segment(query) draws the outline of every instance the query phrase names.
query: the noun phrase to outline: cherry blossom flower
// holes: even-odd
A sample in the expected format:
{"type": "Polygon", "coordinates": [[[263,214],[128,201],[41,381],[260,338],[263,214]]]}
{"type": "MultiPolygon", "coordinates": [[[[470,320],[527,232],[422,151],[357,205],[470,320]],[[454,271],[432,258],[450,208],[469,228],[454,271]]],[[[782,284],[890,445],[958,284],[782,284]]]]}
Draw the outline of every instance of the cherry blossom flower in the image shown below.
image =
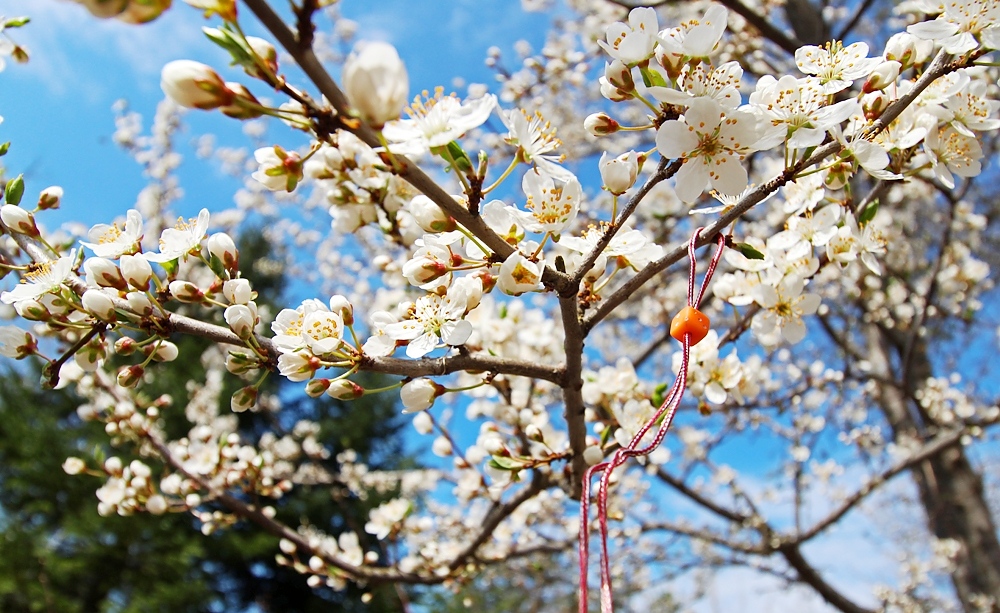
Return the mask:
{"type": "Polygon", "coordinates": [[[805,337],[807,329],[801,317],[815,313],[821,302],[819,295],[812,293],[803,294],[804,280],[795,274],[783,278],[776,287],[766,284],[760,284],[754,288],[754,300],[765,310],[752,321],[751,328],[756,338],[765,346],[777,345],[781,338],[793,344],[797,343],[805,337]]]}
{"type": "Polygon", "coordinates": [[[371,315],[372,324],[371,327],[372,335],[363,345],[362,350],[367,356],[380,357],[391,355],[394,351],[397,345],[394,338],[387,334],[386,327],[398,321],[398,319],[391,314],[385,311],[377,311],[371,315]]]}
{"type": "Polygon", "coordinates": [[[982,148],[977,139],[961,132],[952,125],[942,129],[931,129],[924,140],[924,151],[932,165],[932,170],[936,178],[944,185],[949,188],[955,188],[954,174],[967,178],[978,176],[982,169],[980,160],[983,156],[982,148]]]}
{"type": "Polygon", "coordinates": [[[805,46],[796,50],[795,57],[796,64],[803,73],[818,76],[825,94],[833,94],[850,87],[853,81],[868,76],[883,60],[879,58],[868,58],[868,44],[861,42],[854,43],[845,47],[838,41],[832,41],[823,47],[805,46]]]}
{"type": "Polygon", "coordinates": [[[76,250],[67,255],[56,260],[50,260],[33,266],[23,274],[21,281],[13,290],[3,292],[0,296],[0,301],[6,304],[13,304],[38,298],[45,294],[59,290],[72,272],[73,266],[76,260],[76,250]]]}
{"type": "Polygon", "coordinates": [[[400,321],[388,324],[384,329],[386,335],[397,341],[408,341],[406,352],[407,356],[413,358],[420,358],[443,344],[457,347],[467,341],[473,330],[472,324],[463,319],[467,308],[467,302],[450,296],[446,298],[436,294],[429,294],[418,298],[407,317],[400,321]]]}
{"type": "Polygon", "coordinates": [[[658,40],[666,52],[679,56],[687,56],[697,58],[709,56],[714,50],[721,38],[727,25],[728,11],[722,6],[718,4],[712,4],[707,10],[703,18],[691,20],[683,23],[678,27],[666,29],[659,33],[658,40]]]}
{"type": "Polygon", "coordinates": [[[669,158],[683,158],[684,162],[675,178],[675,188],[682,201],[689,203],[694,202],[709,185],[720,192],[736,196],[748,186],[748,173],[740,162],[758,139],[757,120],[752,113],[737,110],[727,114],[718,102],[704,98],[692,99],[682,119],[664,122],[657,132],[656,145],[662,156],[669,158]]]}
{"type": "Polygon", "coordinates": [[[517,147],[517,159],[533,165],[537,171],[562,181],[569,181],[576,178],[572,173],[558,164],[564,160],[564,156],[550,154],[562,144],[555,135],[555,130],[537,111],[530,117],[526,111],[518,109],[500,112],[501,119],[508,130],[508,134],[504,139],[508,144],[517,147]]]}
{"type": "Polygon", "coordinates": [[[533,232],[559,234],[576,218],[582,196],[582,188],[578,180],[573,176],[568,182],[557,184],[551,176],[534,171],[530,171],[523,176],[522,187],[527,198],[526,207],[528,212],[518,212],[524,228],[533,232]]]}
{"type": "Polygon", "coordinates": [[[369,512],[369,520],[365,525],[365,531],[380,540],[385,539],[392,531],[397,523],[401,522],[409,513],[412,508],[411,502],[402,498],[397,498],[384,503],[369,512]]]}
{"type": "Polygon", "coordinates": [[[543,286],[541,280],[544,269],[544,263],[532,261],[518,252],[509,256],[503,263],[500,268],[497,280],[497,287],[505,293],[516,296],[526,292],[542,290],[543,286]]]}
{"type": "Polygon", "coordinates": [[[811,251],[813,246],[824,246],[839,232],[836,224],[840,219],[841,207],[836,205],[824,207],[813,214],[808,214],[804,217],[796,216],[789,218],[785,230],[769,238],[767,244],[769,249],[785,250],[787,259],[796,259],[807,256],[811,251]]]}
{"type": "Polygon", "coordinates": [[[116,223],[111,225],[103,224],[94,225],[87,234],[91,242],[80,241],[83,246],[88,248],[98,257],[112,259],[116,259],[125,254],[133,254],[138,251],[143,234],[143,223],[142,218],[138,211],[132,209],[127,212],[125,223],[123,227],[116,223]]]}
{"type": "Polygon", "coordinates": [[[938,42],[946,52],[953,54],[962,54],[979,47],[975,35],[980,34],[985,45],[993,49],[1000,48],[1000,28],[997,24],[1000,20],[1000,5],[991,0],[954,0],[942,3],[945,11],[934,20],[921,22],[907,26],[907,32],[919,38],[938,42]]]}
{"type": "Polygon", "coordinates": [[[168,63],[163,67],[161,75],[161,88],[166,95],[180,106],[206,110],[231,105],[235,95],[212,68],[204,64],[189,60],[178,60],[168,63]]]}
{"type": "Polygon", "coordinates": [[[433,98],[426,97],[422,102],[418,96],[406,111],[410,118],[387,122],[383,129],[383,135],[390,144],[390,151],[406,155],[418,155],[446,145],[460,137],[467,132],[483,124],[489,117],[497,106],[496,97],[492,94],[463,102],[453,95],[444,96],[440,87],[433,98]]]}
{"type": "MultiPolygon", "coordinates": [[[[743,368],[736,351],[732,351],[724,358],[719,358],[719,337],[716,330],[710,330],[703,340],[691,348],[688,376],[688,384],[694,396],[703,396],[709,402],[716,405],[724,404],[731,394],[738,401],[742,400],[738,388],[744,376],[743,368]]],[[[679,351],[674,353],[672,367],[675,374],[680,371],[682,355],[679,351]]]]}
{"type": "Polygon", "coordinates": [[[708,98],[716,101],[727,111],[735,110],[740,104],[742,100],[739,87],[744,71],[738,62],[732,61],[723,64],[716,69],[704,64],[684,64],[678,79],[678,89],[659,86],[648,87],[649,93],[659,101],[685,107],[693,98],[708,98]]]}
{"type": "Polygon", "coordinates": [[[758,81],[755,92],[750,95],[748,104],[754,113],[761,119],[762,133],[756,147],[763,150],[772,148],[787,140],[787,145],[791,150],[819,145],[824,139],[829,128],[846,120],[859,111],[858,102],[852,99],[828,105],[829,96],[817,77],[798,79],[788,75],[776,80],[772,75],[764,75],[758,81]]]}
{"type": "Polygon", "coordinates": [[[206,235],[210,219],[210,215],[207,209],[202,209],[196,219],[190,219],[186,221],[180,217],[174,227],[164,229],[159,240],[160,253],[146,254],[146,259],[151,262],[161,263],[177,259],[190,253],[200,251],[202,241],[206,235]]]}
{"type": "Polygon", "coordinates": [[[826,244],[827,255],[830,260],[844,264],[854,261],[860,257],[863,264],[875,275],[881,275],[881,268],[875,256],[885,253],[885,239],[872,222],[867,223],[863,228],[859,227],[857,221],[852,213],[848,212],[845,219],[845,223],[838,229],[837,234],[826,244]]]}
{"type": "Polygon", "coordinates": [[[636,7],[629,12],[628,23],[616,22],[608,26],[605,33],[607,42],[600,40],[596,41],[611,57],[629,66],[634,66],[653,57],[658,31],[658,22],[655,9],[646,7],[636,7]]]}
{"type": "Polygon", "coordinates": [[[339,296],[333,296],[330,309],[322,302],[315,299],[306,299],[295,309],[282,309],[270,326],[275,334],[273,341],[279,352],[284,353],[304,352],[316,356],[322,357],[331,355],[339,348],[343,341],[343,318],[339,309],[332,309],[333,305],[338,302],[339,296]]]}
{"type": "MultiPolygon", "coordinates": [[[[591,274],[595,273],[599,276],[606,268],[608,259],[615,258],[622,264],[636,270],[640,270],[651,262],[663,256],[663,248],[649,240],[640,230],[623,227],[612,239],[608,245],[596,260],[591,274]]],[[[579,254],[578,258],[572,258],[569,264],[578,266],[580,261],[596,247],[603,233],[601,229],[594,227],[586,229],[581,237],[564,236],[560,238],[559,244],[579,254]]]]}

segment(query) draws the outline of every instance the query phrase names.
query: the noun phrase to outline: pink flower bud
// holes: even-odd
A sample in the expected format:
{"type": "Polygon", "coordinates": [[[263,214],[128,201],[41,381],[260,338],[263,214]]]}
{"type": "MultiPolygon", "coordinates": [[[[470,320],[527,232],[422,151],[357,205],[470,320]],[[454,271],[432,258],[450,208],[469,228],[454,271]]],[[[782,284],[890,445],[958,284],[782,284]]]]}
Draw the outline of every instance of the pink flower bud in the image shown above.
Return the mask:
{"type": "Polygon", "coordinates": [[[161,88],[168,97],[181,106],[190,108],[211,109],[232,105],[235,95],[212,68],[204,64],[189,60],[176,60],[165,65],[161,74],[161,88]]]}

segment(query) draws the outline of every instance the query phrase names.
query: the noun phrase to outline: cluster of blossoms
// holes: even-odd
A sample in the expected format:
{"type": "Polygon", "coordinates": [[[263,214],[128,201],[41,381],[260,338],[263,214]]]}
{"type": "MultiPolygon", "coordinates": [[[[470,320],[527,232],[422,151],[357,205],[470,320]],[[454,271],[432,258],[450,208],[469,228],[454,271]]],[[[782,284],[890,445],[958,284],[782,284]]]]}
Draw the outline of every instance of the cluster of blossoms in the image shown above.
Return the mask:
{"type": "MultiPolygon", "coordinates": [[[[333,233],[360,237],[351,247],[368,256],[373,285],[340,288],[269,316],[243,272],[234,239],[226,232],[209,233],[209,211],[145,237],[143,213],[132,209],[123,222],[92,227],[79,249],[54,249],[35,221],[35,213],[60,206],[60,188],[40,191],[34,211],[22,206],[23,178],[5,184],[3,272],[16,268],[22,281],[0,297],[35,329],[0,328],[0,355],[41,356],[37,335],[58,336],[68,353],[50,362],[49,383],[76,386],[90,399],[80,416],[101,420],[115,443],[133,442],[163,455],[172,471],[154,484],[149,465],[110,458],[97,472],[71,457],[65,471],[107,475],[98,495],[101,514],[189,510],[209,533],[237,521],[239,515],[209,505],[222,491],[279,500],[298,483],[330,483],[361,500],[372,490],[388,498],[370,511],[363,532],[403,546],[390,571],[439,580],[544,547],[569,549],[586,526],[546,518],[566,515],[586,467],[606,466],[618,492],[601,506],[600,520],[629,517],[649,487],[613,454],[657,442],[658,407],[672,403],[652,381],[673,374],[693,393],[702,416],[726,431],[767,430],[788,449],[786,469],[797,487],[831,481],[841,466],[811,458],[830,422],[825,386],[844,388],[841,441],[869,453],[887,450],[886,430],[872,423],[859,398],[878,397],[875,378],[887,375],[859,359],[860,384],[818,360],[795,364],[790,347],[806,356],[811,319],[836,333],[831,321],[861,304],[857,321],[921,337],[927,317],[975,313],[990,273],[977,240],[989,221],[959,196],[950,205],[945,246],[918,235],[919,206],[983,173],[986,139],[1000,127],[994,72],[972,60],[1000,44],[997,9],[989,2],[920,3],[934,17],[889,38],[879,56],[864,42],[801,46],[786,59],[799,73],[773,76],[733,59],[749,42],[725,31],[737,17],[718,5],[664,30],[653,8],[634,8],[623,22],[607,6],[576,26],[585,52],[576,51],[571,36],[548,42],[539,60],[504,78],[499,96],[472,86],[466,99],[440,89],[411,98],[406,67],[391,44],[362,42],[346,60],[340,78],[346,107],[311,98],[279,71],[276,48],[236,27],[236,4],[228,0],[186,0],[226,24],[205,31],[247,74],[290,99],[274,107],[204,64],[181,59],[164,66],[160,87],[174,103],[246,120],[272,116],[310,135],[301,149],[278,144],[256,149],[254,180],[275,197],[329,208],[333,233]],[[398,475],[369,470],[351,451],[338,454],[335,474],[315,424],[300,422],[288,435],[265,434],[254,444],[243,442],[234,413],[270,410],[281,402],[260,387],[272,370],[312,395],[350,402],[375,391],[354,381],[365,370],[395,373],[403,410],[448,469],[398,475]],[[669,360],[656,338],[640,359],[636,330],[668,324],[666,305],[684,305],[684,280],[642,287],[681,257],[696,220],[712,229],[701,237],[727,247],[708,302],[733,328],[712,328],[669,360]],[[139,400],[153,363],[179,359],[176,331],[210,338],[224,348],[213,354],[236,377],[263,374],[231,396],[227,415],[217,413],[224,372],[214,371],[184,411],[194,426],[179,440],[165,441],[157,417],[172,399],[139,400]],[[550,82],[585,86],[588,62],[605,57],[598,88],[606,110],[583,118],[540,93],[550,82]],[[589,193],[562,155],[579,145],[596,159],[603,193],[589,193]],[[459,446],[448,410],[440,420],[428,411],[447,395],[479,432],[459,446]],[[454,179],[444,190],[415,170],[415,159],[439,159],[454,179]],[[572,117],[573,148],[563,146],[550,120],[572,117]],[[759,348],[724,348],[749,329],[759,348]],[[479,531],[505,502],[513,504],[484,537],[479,531]],[[102,370],[132,355],[113,383],[102,370]],[[445,483],[459,507],[434,499],[445,483]],[[8,261],[8,251],[35,259],[21,268],[8,261]],[[959,55],[946,71],[935,52],[959,55]],[[938,259],[910,264],[919,248],[938,259]],[[482,127],[492,119],[503,128],[491,136],[482,127]],[[470,142],[489,149],[470,156],[470,142]]],[[[355,569],[387,563],[350,531],[335,538],[307,525],[281,541],[279,561],[308,576],[309,585],[343,589],[355,569]]],[[[712,471],[711,487],[732,496],[734,509],[751,499],[730,468],[710,459],[724,437],[705,425],[686,423],[672,442],[642,459],[650,471],[712,471]]],[[[912,396],[934,427],[972,427],[998,418],[945,377],[928,377],[912,396]]],[[[135,22],[153,19],[170,4],[148,0],[79,0],[94,14],[135,22]]],[[[781,540],[756,510],[733,524],[732,533],[781,540]]],[[[894,448],[919,453],[921,441],[895,434],[894,448]]],[[[848,354],[858,342],[848,331],[830,338],[848,354]]],[[[244,515],[274,519],[274,508],[249,506],[244,515]]],[[[904,366],[917,341],[898,356],[904,366]]],[[[703,542],[730,543],[729,533],[703,542]]]]}

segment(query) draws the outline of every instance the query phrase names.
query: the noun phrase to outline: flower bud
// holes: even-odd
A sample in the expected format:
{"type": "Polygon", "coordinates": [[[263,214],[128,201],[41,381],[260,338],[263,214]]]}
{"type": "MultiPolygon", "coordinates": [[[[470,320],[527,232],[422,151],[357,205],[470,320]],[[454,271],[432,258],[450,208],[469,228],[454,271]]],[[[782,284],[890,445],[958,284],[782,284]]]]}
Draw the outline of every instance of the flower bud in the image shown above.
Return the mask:
{"type": "Polygon", "coordinates": [[[585,448],[583,456],[588,466],[593,466],[601,462],[604,458],[604,453],[599,445],[590,445],[585,448]]]}
{"type": "Polygon", "coordinates": [[[865,118],[871,121],[878,119],[889,105],[891,101],[889,97],[882,91],[875,91],[862,95],[861,102],[862,108],[865,118]]]}
{"type": "Polygon", "coordinates": [[[353,306],[345,296],[341,295],[333,295],[331,298],[329,303],[331,312],[340,314],[344,325],[353,325],[354,321],[354,315],[353,306]]]}
{"type": "Polygon", "coordinates": [[[32,214],[26,210],[18,206],[10,204],[5,204],[0,209],[0,218],[11,232],[36,237],[40,234],[32,214]]]}
{"type": "Polygon", "coordinates": [[[63,189],[58,186],[50,186],[42,191],[40,194],[37,206],[40,210],[58,209],[63,195],[63,189]]]}
{"type": "Polygon", "coordinates": [[[656,62],[663,68],[666,73],[669,80],[675,82],[678,80],[685,64],[685,59],[683,55],[675,54],[666,50],[658,44],[656,48],[655,58],[656,62]]]}
{"type": "Polygon", "coordinates": [[[612,102],[621,102],[631,99],[634,95],[619,89],[610,83],[607,78],[603,76],[599,78],[600,90],[601,95],[612,102]]]}
{"type": "Polygon", "coordinates": [[[147,291],[150,286],[150,282],[153,272],[150,264],[144,256],[124,254],[119,261],[121,274],[128,285],[137,290],[142,291],[147,291]]]}
{"type": "Polygon", "coordinates": [[[425,195],[421,194],[414,197],[410,202],[408,207],[418,226],[426,232],[431,232],[435,233],[453,231],[457,226],[455,220],[448,215],[435,203],[425,195]]]}
{"type": "Polygon", "coordinates": [[[212,68],[204,64],[189,60],[176,60],[165,65],[161,74],[161,87],[165,94],[180,106],[207,110],[231,105],[235,95],[212,68]]]}
{"type": "Polygon", "coordinates": [[[126,295],[126,300],[133,312],[141,316],[147,316],[153,313],[153,305],[148,296],[140,292],[131,292],[126,295]]]}
{"type": "Polygon", "coordinates": [[[899,62],[901,66],[901,70],[905,70],[912,66],[916,58],[917,52],[917,42],[914,36],[906,32],[895,33],[887,42],[884,55],[887,60],[893,60],[899,62]]]}
{"type": "Polygon", "coordinates": [[[365,391],[363,387],[347,379],[339,379],[332,382],[326,392],[330,397],[344,401],[353,400],[362,397],[365,391]]]}
{"type": "Polygon", "coordinates": [[[133,338],[125,336],[118,339],[114,344],[115,353],[120,356],[128,356],[134,353],[139,347],[138,343],[133,338]]]}
{"type": "Polygon", "coordinates": [[[88,285],[94,286],[114,288],[120,291],[128,291],[128,286],[121,272],[116,264],[112,261],[105,258],[95,257],[90,257],[84,263],[84,268],[87,278],[88,285]]]}
{"type": "Polygon", "coordinates": [[[124,467],[122,460],[116,456],[111,456],[104,461],[103,468],[108,474],[116,476],[121,475],[124,467]]]}
{"type": "Polygon", "coordinates": [[[86,470],[86,464],[82,459],[75,457],[68,457],[62,465],[63,470],[69,475],[76,475],[81,473],[86,470]]]}
{"type": "MultiPolygon", "coordinates": [[[[278,55],[274,46],[268,40],[253,36],[247,36],[246,41],[255,54],[271,74],[276,74],[278,70],[278,55]]],[[[253,76],[260,76],[261,72],[258,68],[257,70],[247,70],[253,76]]]]}
{"type": "Polygon", "coordinates": [[[407,102],[409,93],[409,84],[407,72],[395,48],[388,43],[375,41],[364,43],[356,47],[345,63],[342,72],[342,77],[345,93],[353,108],[357,110],[361,118],[374,128],[379,129],[387,122],[398,118],[407,102]]]}
{"type": "Polygon", "coordinates": [[[400,390],[400,395],[404,408],[403,413],[412,413],[428,409],[433,405],[435,398],[445,393],[445,388],[429,379],[423,378],[418,378],[405,383],[400,390]]]}
{"type": "Polygon", "coordinates": [[[237,16],[236,0],[183,0],[189,5],[193,7],[204,11],[204,16],[207,18],[213,15],[219,15],[223,20],[230,21],[235,21],[237,16]]]}
{"type": "Polygon", "coordinates": [[[145,505],[147,511],[153,515],[161,515],[167,511],[168,507],[167,501],[162,495],[156,494],[148,498],[145,505]]]}
{"type": "Polygon", "coordinates": [[[632,77],[630,68],[619,60],[614,60],[606,65],[605,76],[608,82],[623,93],[632,93],[635,89],[635,85],[632,77]]]}
{"type": "Polygon", "coordinates": [[[418,412],[413,419],[413,425],[415,429],[419,434],[424,435],[430,434],[433,430],[433,421],[429,414],[425,412],[418,412]]]}
{"type": "Polygon", "coordinates": [[[603,153],[599,163],[600,172],[605,188],[614,195],[621,195],[630,188],[635,182],[639,168],[636,151],[631,151],[614,158],[609,158],[607,152],[603,153]]]}
{"type": "Polygon", "coordinates": [[[254,327],[256,324],[256,313],[248,305],[232,305],[227,307],[224,313],[225,320],[233,332],[242,340],[246,341],[252,336],[254,327]]]}
{"type": "Polygon", "coordinates": [[[162,340],[158,342],[149,344],[143,347],[143,352],[148,356],[152,353],[152,360],[159,362],[170,362],[176,360],[179,354],[179,349],[175,344],[169,341],[162,340]]]}
{"type": "Polygon", "coordinates": [[[420,256],[409,260],[405,263],[402,269],[402,274],[411,284],[419,286],[441,277],[448,273],[448,266],[439,260],[427,257],[420,256]]]}
{"type": "Polygon", "coordinates": [[[124,11],[117,16],[117,19],[130,24],[141,24],[148,23],[156,19],[166,10],[171,6],[171,0],[132,0],[124,11]]]}
{"type": "Polygon", "coordinates": [[[233,94],[232,103],[219,107],[219,109],[223,114],[236,119],[253,119],[263,115],[262,105],[250,91],[243,85],[237,82],[226,82],[225,85],[233,94]]]}
{"type": "Polygon", "coordinates": [[[595,136],[601,136],[613,134],[619,130],[619,123],[606,114],[602,112],[592,114],[587,117],[584,122],[585,129],[591,134],[595,136]]]}
{"type": "Polygon", "coordinates": [[[223,287],[223,294],[231,304],[246,304],[253,299],[252,290],[249,280],[240,278],[241,279],[231,279],[224,282],[223,287]]]}
{"type": "Polygon", "coordinates": [[[308,396],[312,398],[316,398],[323,395],[328,390],[331,385],[331,380],[326,378],[316,378],[308,381],[305,390],[308,396]]]}
{"type": "Polygon", "coordinates": [[[880,91],[884,89],[895,82],[899,75],[901,67],[900,61],[887,61],[882,63],[872,71],[863,86],[862,91],[866,94],[876,91],[880,91]]]}
{"type": "Polygon", "coordinates": [[[116,320],[115,309],[112,298],[102,291],[97,289],[88,289],[84,293],[81,299],[82,305],[85,310],[99,319],[106,322],[113,322],[116,320]]]}
{"type": "Polygon", "coordinates": [[[451,455],[453,450],[452,444],[446,436],[438,436],[432,444],[432,452],[439,457],[447,457],[451,455]]]}
{"type": "Polygon", "coordinates": [[[44,304],[35,299],[29,299],[15,302],[14,307],[19,316],[30,321],[46,321],[51,318],[51,314],[44,304]]]}
{"type": "Polygon", "coordinates": [[[208,250],[212,258],[217,258],[232,275],[238,274],[239,254],[234,241],[229,235],[223,232],[219,232],[211,235],[207,242],[208,250]]]}
{"type": "Polygon", "coordinates": [[[117,382],[119,386],[127,388],[132,388],[137,385],[144,373],[144,368],[139,365],[134,365],[130,366],[126,366],[119,370],[117,377],[117,382]]]}
{"type": "Polygon", "coordinates": [[[226,365],[227,371],[235,375],[240,375],[260,367],[259,360],[255,357],[245,353],[235,352],[230,352],[227,356],[226,365]]]}
{"type": "Polygon", "coordinates": [[[256,405],[257,400],[259,393],[256,387],[251,386],[247,386],[234,393],[231,399],[231,408],[233,412],[243,412],[256,405]]]}
{"type": "Polygon", "coordinates": [[[198,303],[202,301],[204,297],[204,292],[194,284],[187,281],[176,280],[169,283],[169,291],[172,296],[181,302],[192,303],[198,303]]]}
{"type": "Polygon", "coordinates": [[[101,19],[114,17],[125,11],[129,4],[129,0],[78,0],[93,16],[101,19]]]}

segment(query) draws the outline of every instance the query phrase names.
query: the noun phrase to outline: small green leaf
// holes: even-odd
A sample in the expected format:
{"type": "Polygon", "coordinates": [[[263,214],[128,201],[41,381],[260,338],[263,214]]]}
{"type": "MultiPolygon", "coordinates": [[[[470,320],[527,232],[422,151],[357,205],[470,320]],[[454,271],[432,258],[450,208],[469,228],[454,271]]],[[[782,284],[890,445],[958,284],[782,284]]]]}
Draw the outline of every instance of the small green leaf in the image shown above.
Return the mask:
{"type": "Polygon", "coordinates": [[[863,226],[872,221],[878,212],[879,204],[879,200],[875,199],[867,205],[864,209],[859,212],[858,221],[859,225],[863,226]]]}
{"type": "Polygon", "coordinates": [[[8,141],[1,144],[0,145],[0,156],[7,155],[5,154],[9,151],[10,145],[10,141],[8,141]]]}
{"type": "Polygon", "coordinates": [[[516,471],[523,468],[523,463],[510,457],[506,456],[493,455],[489,463],[489,465],[495,468],[503,470],[516,471]]]}
{"type": "Polygon", "coordinates": [[[747,243],[738,243],[733,246],[747,259],[758,260],[762,260],[765,258],[764,254],[757,250],[751,245],[747,243]]]}
{"type": "Polygon", "coordinates": [[[30,17],[26,16],[18,16],[20,17],[9,18],[4,24],[4,28],[16,28],[24,26],[30,22],[30,17]]]}
{"type": "Polygon", "coordinates": [[[654,407],[658,407],[661,406],[665,399],[665,395],[668,388],[668,383],[661,383],[655,387],[651,400],[654,407]]]}
{"type": "Polygon", "coordinates": [[[23,174],[19,174],[18,176],[8,181],[4,191],[6,204],[18,205],[22,198],[24,191],[24,185],[23,174]]]}
{"type": "Polygon", "coordinates": [[[667,83],[664,79],[658,72],[651,70],[647,67],[640,67],[640,72],[642,76],[643,82],[646,87],[668,87],[667,83]]]}
{"type": "Polygon", "coordinates": [[[209,266],[218,278],[225,280],[229,278],[225,265],[219,257],[211,253],[209,260],[209,266]]]}

